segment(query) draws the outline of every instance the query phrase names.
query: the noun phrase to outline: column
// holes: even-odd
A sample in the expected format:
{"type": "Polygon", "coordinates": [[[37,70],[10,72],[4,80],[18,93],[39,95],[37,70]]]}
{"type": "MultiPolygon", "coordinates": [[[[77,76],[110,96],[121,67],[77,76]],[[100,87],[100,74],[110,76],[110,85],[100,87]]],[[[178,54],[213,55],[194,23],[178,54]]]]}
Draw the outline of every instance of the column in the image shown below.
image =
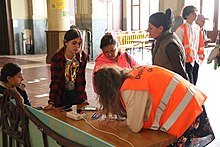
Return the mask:
{"type": "Polygon", "coordinates": [[[54,53],[58,49],[62,47],[63,45],[63,38],[66,31],[69,30],[70,26],[69,9],[68,0],[47,0],[47,4],[48,24],[48,31],[46,31],[47,45],[47,52],[46,63],[50,63],[51,58],[54,53]]]}
{"type": "Polygon", "coordinates": [[[48,31],[64,31],[69,30],[70,24],[69,13],[69,9],[68,0],[47,0],[47,5],[48,23],[48,31]]]}

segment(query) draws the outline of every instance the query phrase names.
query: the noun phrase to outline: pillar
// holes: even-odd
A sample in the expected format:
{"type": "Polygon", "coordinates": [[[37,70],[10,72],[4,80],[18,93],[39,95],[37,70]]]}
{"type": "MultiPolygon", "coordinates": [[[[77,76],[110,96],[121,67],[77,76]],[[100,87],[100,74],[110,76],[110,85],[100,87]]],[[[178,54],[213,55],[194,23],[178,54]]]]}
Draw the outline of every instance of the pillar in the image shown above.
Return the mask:
{"type": "Polygon", "coordinates": [[[46,63],[50,63],[52,55],[56,52],[56,50],[62,47],[63,45],[63,38],[66,31],[70,29],[69,7],[68,2],[70,0],[47,0],[47,11],[48,17],[47,15],[48,21],[48,30],[46,31],[47,45],[47,50],[46,63]]]}
{"type": "Polygon", "coordinates": [[[48,31],[64,31],[69,30],[70,25],[69,10],[68,0],[47,0],[47,4],[48,24],[48,31]]]}

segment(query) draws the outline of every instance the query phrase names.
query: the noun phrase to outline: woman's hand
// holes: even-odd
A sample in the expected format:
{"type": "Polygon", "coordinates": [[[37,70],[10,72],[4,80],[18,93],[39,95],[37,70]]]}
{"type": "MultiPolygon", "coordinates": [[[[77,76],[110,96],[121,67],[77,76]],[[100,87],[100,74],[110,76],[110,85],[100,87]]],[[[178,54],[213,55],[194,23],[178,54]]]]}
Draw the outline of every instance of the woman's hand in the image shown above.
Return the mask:
{"type": "Polygon", "coordinates": [[[54,108],[53,104],[49,104],[43,108],[46,110],[49,110],[54,108]]]}

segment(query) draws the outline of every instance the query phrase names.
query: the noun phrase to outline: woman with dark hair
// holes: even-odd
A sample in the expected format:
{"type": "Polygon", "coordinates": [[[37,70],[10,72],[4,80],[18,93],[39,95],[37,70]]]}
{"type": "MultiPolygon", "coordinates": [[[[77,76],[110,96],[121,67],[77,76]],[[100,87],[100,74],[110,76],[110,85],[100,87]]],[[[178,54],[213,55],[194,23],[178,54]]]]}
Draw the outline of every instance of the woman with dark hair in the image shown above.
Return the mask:
{"type": "Polygon", "coordinates": [[[85,74],[87,61],[88,56],[84,50],[82,50],[82,36],[81,32],[78,28],[74,28],[67,31],[64,36],[64,46],[55,53],[51,59],[51,76],[50,91],[48,105],[43,109],[51,109],[54,107],[70,106],[72,105],[86,103],[87,97],[85,89],[86,82],[85,78],[85,74]]]}
{"type": "MultiPolygon", "coordinates": [[[[100,44],[100,48],[102,51],[102,53],[96,58],[95,63],[94,69],[93,72],[97,71],[100,68],[104,66],[107,66],[116,65],[123,68],[130,68],[138,66],[138,63],[134,60],[135,59],[126,52],[121,52],[118,48],[118,43],[116,38],[110,33],[106,33],[102,38],[100,44]]],[[[95,91],[95,88],[94,89],[95,91]]]]}
{"type": "Polygon", "coordinates": [[[22,75],[21,69],[17,64],[11,63],[6,63],[1,70],[0,83],[0,95],[3,95],[5,90],[9,88],[11,88],[18,92],[22,97],[24,101],[24,104],[31,106],[30,102],[29,102],[27,94],[25,89],[25,85],[22,82],[24,79],[22,75]]]}
{"type": "Polygon", "coordinates": [[[118,43],[116,38],[110,33],[106,33],[102,38],[100,44],[100,48],[102,51],[102,53],[96,58],[95,63],[94,71],[95,71],[101,67],[105,65],[117,65],[120,67],[127,68],[131,68],[139,65],[138,64],[127,52],[121,52],[118,48],[118,43]]]}
{"type": "Polygon", "coordinates": [[[102,114],[110,117],[111,115],[118,117],[123,116],[127,118],[126,121],[129,128],[135,133],[139,133],[143,129],[160,130],[176,136],[178,138],[176,142],[169,147],[203,147],[213,141],[215,137],[208,119],[203,105],[208,96],[204,94],[192,84],[177,74],[159,66],[140,66],[134,69],[123,69],[111,66],[112,67],[103,67],[94,73],[94,84],[96,87],[99,103],[100,101],[100,110],[102,114]]]}
{"type": "Polygon", "coordinates": [[[188,79],[185,69],[185,58],[184,49],[182,44],[178,37],[177,37],[175,33],[171,32],[171,29],[173,21],[173,15],[171,9],[167,9],[165,13],[163,12],[158,12],[151,15],[149,19],[149,25],[147,30],[150,34],[150,36],[154,38],[155,42],[153,43],[152,54],[152,64],[160,66],[170,70],[179,74],[186,79],[188,79]]]}

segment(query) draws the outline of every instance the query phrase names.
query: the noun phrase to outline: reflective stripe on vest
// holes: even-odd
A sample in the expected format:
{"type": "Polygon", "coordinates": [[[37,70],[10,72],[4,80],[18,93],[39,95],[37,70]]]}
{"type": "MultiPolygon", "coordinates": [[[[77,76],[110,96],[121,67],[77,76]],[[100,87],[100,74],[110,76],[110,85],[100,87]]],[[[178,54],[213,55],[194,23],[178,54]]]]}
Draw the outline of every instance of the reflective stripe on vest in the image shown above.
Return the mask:
{"type": "Polygon", "coordinates": [[[184,46],[186,58],[186,61],[192,63],[194,60],[194,50],[191,49],[191,44],[190,46],[188,35],[189,37],[187,29],[186,24],[181,25],[183,26],[179,26],[183,29],[184,35],[183,46],[184,46]]]}
{"type": "Polygon", "coordinates": [[[202,29],[200,29],[200,40],[199,44],[198,55],[200,60],[203,61],[205,57],[204,52],[204,45],[205,47],[204,42],[204,37],[203,39],[202,29]]]}
{"type": "Polygon", "coordinates": [[[190,48],[190,45],[188,44],[183,46],[185,47],[183,48],[190,48]]]}
{"type": "Polygon", "coordinates": [[[158,109],[157,108],[155,119],[153,124],[151,128],[151,129],[155,129],[154,130],[159,128],[160,125],[159,124],[163,113],[170,99],[170,96],[174,91],[175,90],[178,83],[177,81],[181,80],[176,76],[173,77],[173,78],[166,89],[166,91],[165,91],[163,96],[160,102],[158,109]]]}
{"type": "Polygon", "coordinates": [[[180,103],[172,114],[169,118],[163,125],[160,129],[160,130],[164,131],[168,131],[172,125],[176,122],[177,118],[178,118],[189,103],[193,98],[195,96],[191,94],[193,93],[191,92],[196,93],[196,91],[193,87],[192,85],[190,88],[180,103]]]}
{"type": "MultiPolygon", "coordinates": [[[[192,50],[190,45],[188,35],[189,37],[188,32],[186,25],[187,24],[184,24],[180,27],[183,29],[184,33],[184,37],[183,44],[185,49],[186,59],[188,62],[192,63],[194,59],[194,50],[192,50]],[[186,36],[188,37],[185,37],[186,36]]],[[[205,56],[204,53],[204,40],[202,35],[202,31],[200,28],[199,37],[199,42],[198,49],[197,53],[200,60],[203,61],[205,56]]]]}

